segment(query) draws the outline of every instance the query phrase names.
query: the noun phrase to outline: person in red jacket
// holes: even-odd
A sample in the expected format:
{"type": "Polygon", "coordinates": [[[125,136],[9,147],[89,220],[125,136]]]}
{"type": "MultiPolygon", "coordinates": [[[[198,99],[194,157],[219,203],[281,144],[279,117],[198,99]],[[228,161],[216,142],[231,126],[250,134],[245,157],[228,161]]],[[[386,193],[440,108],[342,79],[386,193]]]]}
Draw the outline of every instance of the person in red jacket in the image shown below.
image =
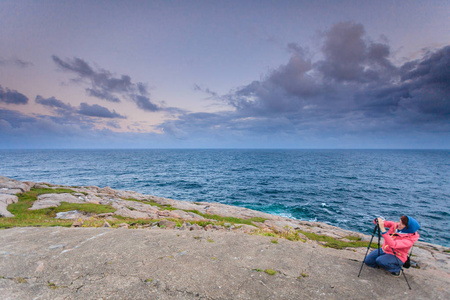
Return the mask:
{"type": "Polygon", "coordinates": [[[419,238],[419,234],[417,231],[420,227],[419,223],[413,218],[409,216],[402,215],[399,222],[385,221],[380,218],[377,219],[384,242],[380,251],[380,255],[378,255],[378,249],[371,252],[366,258],[364,262],[367,265],[374,268],[380,267],[390,272],[395,276],[400,276],[401,267],[407,260],[409,251],[413,245],[419,238]]]}

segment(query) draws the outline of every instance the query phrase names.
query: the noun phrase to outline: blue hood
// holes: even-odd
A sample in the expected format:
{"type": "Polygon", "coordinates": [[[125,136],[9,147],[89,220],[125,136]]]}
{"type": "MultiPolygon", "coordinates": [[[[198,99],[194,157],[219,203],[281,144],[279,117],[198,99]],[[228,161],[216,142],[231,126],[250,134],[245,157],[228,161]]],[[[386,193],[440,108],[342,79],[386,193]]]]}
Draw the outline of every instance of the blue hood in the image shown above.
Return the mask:
{"type": "Polygon", "coordinates": [[[400,233],[415,233],[420,228],[420,224],[413,218],[409,216],[407,216],[408,220],[408,226],[403,229],[398,231],[400,233]]]}

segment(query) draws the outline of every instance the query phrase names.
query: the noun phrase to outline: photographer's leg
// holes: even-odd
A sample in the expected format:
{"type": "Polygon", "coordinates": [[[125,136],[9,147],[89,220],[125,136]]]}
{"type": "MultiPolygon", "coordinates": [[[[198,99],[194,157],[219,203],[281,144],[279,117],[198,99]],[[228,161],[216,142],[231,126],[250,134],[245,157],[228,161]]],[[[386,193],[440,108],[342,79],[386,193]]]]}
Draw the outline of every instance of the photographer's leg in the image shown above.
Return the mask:
{"type": "Polygon", "coordinates": [[[376,259],[376,263],[381,267],[386,270],[392,273],[399,273],[403,264],[397,257],[391,254],[387,254],[382,256],[381,256],[376,259]]]}
{"type": "Polygon", "coordinates": [[[380,256],[378,256],[378,249],[375,249],[377,250],[373,250],[370,254],[369,253],[364,261],[365,264],[373,268],[375,268],[378,266],[377,261],[377,259],[383,255],[384,253],[381,249],[380,252],[380,256]]]}

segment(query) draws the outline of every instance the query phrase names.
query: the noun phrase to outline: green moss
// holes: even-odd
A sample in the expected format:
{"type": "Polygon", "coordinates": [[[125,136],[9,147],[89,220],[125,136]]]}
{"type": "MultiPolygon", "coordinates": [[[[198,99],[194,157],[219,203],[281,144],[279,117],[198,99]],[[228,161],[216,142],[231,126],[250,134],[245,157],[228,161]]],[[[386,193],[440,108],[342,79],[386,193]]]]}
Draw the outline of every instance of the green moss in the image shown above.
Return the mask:
{"type": "Polygon", "coordinates": [[[305,278],[309,276],[305,271],[302,271],[300,275],[300,276],[297,277],[298,280],[302,280],[300,279],[305,278]]]}
{"type": "Polygon", "coordinates": [[[350,240],[357,241],[361,241],[361,237],[357,236],[345,236],[345,239],[350,240]]]}
{"type": "Polygon", "coordinates": [[[266,269],[263,271],[267,274],[272,276],[276,274],[278,272],[272,269],[266,269]]]}
{"type": "Polygon", "coordinates": [[[443,251],[446,253],[450,253],[450,249],[447,249],[443,251]]]}
{"type": "MultiPolygon", "coordinates": [[[[319,235],[314,233],[303,231],[298,231],[305,235],[308,239],[317,241],[322,242],[325,247],[333,248],[338,249],[342,249],[348,247],[368,247],[369,243],[370,242],[360,241],[353,241],[349,242],[338,240],[328,236],[323,235],[319,235]]],[[[371,247],[376,249],[379,246],[375,243],[371,243],[371,247]]]]}
{"type": "Polygon", "coordinates": [[[57,284],[50,282],[48,282],[48,287],[52,289],[56,289],[59,287],[55,285],[57,284]]]}
{"type": "Polygon", "coordinates": [[[186,212],[191,212],[199,215],[207,219],[215,220],[221,222],[235,224],[244,224],[251,225],[257,227],[251,222],[263,222],[267,219],[265,219],[259,217],[255,217],[248,219],[244,219],[232,217],[227,217],[216,215],[210,214],[206,214],[202,213],[197,210],[186,210],[186,212]]]}
{"type": "Polygon", "coordinates": [[[19,283],[27,283],[27,280],[21,277],[16,277],[15,280],[19,283]]]}
{"type": "Polygon", "coordinates": [[[304,242],[306,241],[302,239],[297,231],[291,232],[293,231],[283,233],[267,232],[260,230],[258,230],[252,233],[254,235],[269,236],[267,237],[281,238],[286,239],[292,241],[300,241],[304,242]]]}
{"type": "Polygon", "coordinates": [[[277,239],[273,239],[272,238],[271,243],[278,244],[278,240],[277,239]]]}
{"type": "Polygon", "coordinates": [[[165,205],[154,202],[156,201],[150,200],[140,200],[133,198],[128,198],[123,200],[138,202],[142,203],[147,204],[158,207],[161,210],[177,210],[177,208],[175,208],[170,205],[165,205]]]}

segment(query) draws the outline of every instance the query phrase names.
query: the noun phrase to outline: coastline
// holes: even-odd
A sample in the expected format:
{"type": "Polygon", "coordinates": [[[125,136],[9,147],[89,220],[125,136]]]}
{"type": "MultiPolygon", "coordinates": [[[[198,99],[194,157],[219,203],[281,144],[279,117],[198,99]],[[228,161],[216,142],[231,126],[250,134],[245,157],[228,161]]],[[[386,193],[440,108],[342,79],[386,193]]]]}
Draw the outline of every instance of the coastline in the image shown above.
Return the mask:
{"type": "MultiPolygon", "coordinates": [[[[115,211],[101,214],[80,212],[72,214],[72,219],[59,219],[62,226],[77,226],[82,228],[63,228],[59,227],[43,228],[13,228],[0,231],[0,236],[6,239],[0,248],[0,276],[13,279],[21,276],[6,273],[14,271],[8,267],[8,260],[11,256],[8,246],[17,236],[17,231],[31,239],[33,235],[45,234],[50,240],[52,234],[57,235],[63,234],[68,241],[57,247],[52,243],[43,248],[78,249],[67,245],[72,244],[71,235],[81,234],[80,230],[92,237],[98,236],[91,231],[96,230],[117,236],[116,243],[130,243],[125,240],[136,234],[155,234],[162,239],[184,236],[190,241],[185,247],[207,246],[215,251],[220,239],[221,248],[230,253],[241,247],[229,245],[233,239],[239,239],[244,248],[247,242],[250,249],[253,242],[279,250],[293,251],[288,258],[281,251],[277,257],[269,256],[260,261],[270,260],[275,266],[284,260],[301,261],[307,259],[307,251],[320,251],[324,255],[317,263],[326,263],[328,256],[337,257],[351,263],[350,269],[359,268],[367,247],[353,246],[357,242],[366,242],[370,240],[369,236],[321,223],[302,221],[272,215],[244,208],[215,203],[198,202],[194,203],[140,194],[132,191],[119,191],[106,187],[72,187],[55,185],[48,183],[22,182],[0,176],[0,203],[18,203],[19,199],[15,194],[22,194],[39,189],[47,191],[36,198],[31,207],[37,211],[58,207],[63,202],[77,205],[92,204],[112,207],[115,211]],[[65,191],[60,193],[48,193],[49,189],[65,191]],[[103,228],[108,225],[115,228],[103,228]]],[[[433,279],[426,284],[434,286],[436,295],[440,297],[448,295],[446,291],[440,291],[438,287],[445,283],[450,283],[450,268],[448,248],[424,242],[416,242],[414,249],[414,255],[412,259],[421,269],[407,269],[407,276],[416,284],[427,278],[433,279]]],[[[302,281],[302,266],[296,269],[297,278],[293,270],[283,271],[283,267],[272,267],[279,279],[304,284],[307,279],[302,281]]],[[[0,288],[10,291],[12,298],[20,294],[20,283],[13,284],[14,280],[0,280],[0,288]]],[[[369,280],[357,278],[355,274],[343,274],[343,276],[360,283],[369,280]]],[[[324,281],[333,279],[328,274],[318,271],[317,276],[322,276],[324,281]]],[[[271,276],[249,268],[250,275],[271,276]]],[[[386,296],[381,290],[371,296],[386,296]]],[[[168,294],[160,299],[169,299],[172,297],[168,294]]],[[[29,243],[25,237],[21,243],[29,243]]],[[[293,294],[282,298],[290,299],[293,294]]],[[[218,294],[211,299],[220,298],[218,294]]],[[[6,213],[0,207],[0,213],[6,213]]],[[[0,217],[0,223],[6,219],[0,217]]],[[[30,258],[36,264],[36,258],[30,258]]],[[[332,296],[334,287],[330,289],[332,296]]],[[[178,257],[177,254],[168,256],[178,257]]],[[[311,296],[315,294],[301,294],[311,296]]],[[[69,288],[68,293],[73,293],[69,288]]],[[[376,270],[365,270],[372,272],[376,270]]]]}

